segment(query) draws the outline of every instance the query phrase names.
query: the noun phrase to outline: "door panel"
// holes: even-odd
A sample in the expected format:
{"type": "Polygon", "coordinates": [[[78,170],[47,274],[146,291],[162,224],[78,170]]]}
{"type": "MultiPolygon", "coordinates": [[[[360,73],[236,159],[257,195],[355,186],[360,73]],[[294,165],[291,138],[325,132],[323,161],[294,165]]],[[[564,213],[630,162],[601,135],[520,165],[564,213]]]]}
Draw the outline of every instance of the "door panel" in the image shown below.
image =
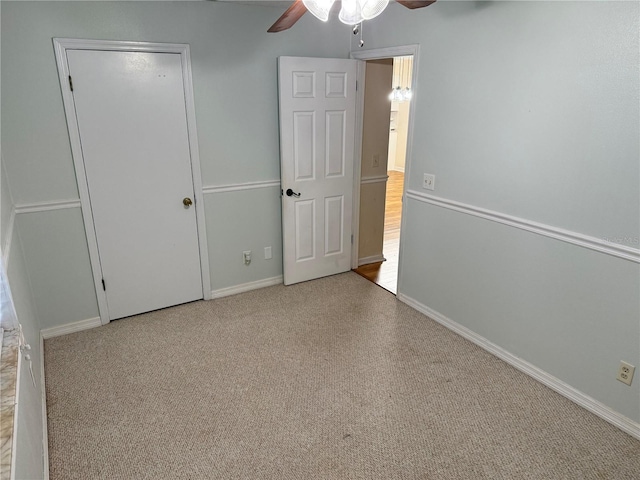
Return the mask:
{"type": "Polygon", "coordinates": [[[355,120],[355,87],[357,64],[355,60],[290,57],[279,57],[280,126],[281,144],[281,176],[283,192],[291,189],[300,196],[284,194],[282,198],[284,266],[284,284],[290,284],[350,270],[350,256],[355,120]]]}
{"type": "Polygon", "coordinates": [[[67,59],[74,86],[73,95],[102,272],[110,320],[202,298],[201,267],[194,205],[188,207],[183,204],[183,198],[194,198],[181,59],[179,54],[138,52],[67,50],[67,59]]]}
{"type": "Polygon", "coordinates": [[[315,148],[314,144],[315,136],[315,112],[294,112],[294,158],[295,177],[297,181],[314,179],[315,169],[315,148]]]}
{"type": "Polygon", "coordinates": [[[315,200],[295,201],[296,257],[296,261],[305,261],[315,259],[315,200]]]}
{"type": "Polygon", "coordinates": [[[326,113],[327,136],[326,147],[326,156],[327,158],[325,163],[326,169],[325,175],[328,177],[335,176],[343,176],[345,172],[344,170],[345,162],[345,130],[346,126],[345,117],[345,111],[330,111],[326,113]]]}
{"type": "Polygon", "coordinates": [[[325,221],[324,225],[325,235],[325,255],[334,255],[343,253],[344,213],[344,196],[338,196],[325,198],[325,221]]]}

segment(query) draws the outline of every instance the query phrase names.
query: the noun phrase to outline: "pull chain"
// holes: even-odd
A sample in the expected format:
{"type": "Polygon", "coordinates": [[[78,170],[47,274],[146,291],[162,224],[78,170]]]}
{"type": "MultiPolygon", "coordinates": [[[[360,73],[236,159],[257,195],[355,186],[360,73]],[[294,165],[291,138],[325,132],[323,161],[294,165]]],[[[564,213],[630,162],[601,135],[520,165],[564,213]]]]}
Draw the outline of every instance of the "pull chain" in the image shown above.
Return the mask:
{"type": "Polygon", "coordinates": [[[362,22],[353,26],[353,34],[356,35],[360,32],[360,37],[359,46],[361,49],[364,45],[364,41],[362,36],[363,34],[363,26],[362,22]]]}

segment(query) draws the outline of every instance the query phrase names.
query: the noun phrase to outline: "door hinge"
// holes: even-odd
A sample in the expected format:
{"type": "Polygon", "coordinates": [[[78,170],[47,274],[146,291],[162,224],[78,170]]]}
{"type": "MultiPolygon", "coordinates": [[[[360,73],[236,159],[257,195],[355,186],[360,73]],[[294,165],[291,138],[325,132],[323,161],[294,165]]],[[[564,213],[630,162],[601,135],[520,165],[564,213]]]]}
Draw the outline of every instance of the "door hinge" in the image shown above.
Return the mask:
{"type": "Polygon", "coordinates": [[[355,90],[358,91],[358,81],[356,81],[355,84],[355,90]]]}
{"type": "Polygon", "coordinates": [[[106,284],[104,279],[102,279],[102,282],[103,290],[106,291],[106,284]]]}
{"type": "Polygon", "coordinates": [[[70,90],[73,92],[74,91],[72,79],[71,75],[69,75],[68,78],[70,90]]]}
{"type": "Polygon", "coordinates": [[[354,240],[354,236],[352,233],[351,235],[351,245],[353,245],[354,240]]]}

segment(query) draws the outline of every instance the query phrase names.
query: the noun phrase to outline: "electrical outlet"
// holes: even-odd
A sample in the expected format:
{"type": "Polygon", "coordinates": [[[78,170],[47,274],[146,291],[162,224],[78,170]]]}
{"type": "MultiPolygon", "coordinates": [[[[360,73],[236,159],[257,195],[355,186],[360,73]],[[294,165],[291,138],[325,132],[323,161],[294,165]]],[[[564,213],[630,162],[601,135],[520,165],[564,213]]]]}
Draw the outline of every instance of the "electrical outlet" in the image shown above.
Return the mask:
{"type": "Polygon", "coordinates": [[[250,265],[251,261],[251,251],[243,251],[243,255],[244,263],[246,266],[250,265]]]}
{"type": "Polygon", "coordinates": [[[616,379],[630,386],[631,385],[635,369],[635,367],[621,360],[617,376],[616,379]]]}
{"type": "Polygon", "coordinates": [[[380,163],[380,155],[378,154],[374,154],[372,158],[372,167],[379,167],[380,163]]]}
{"type": "Polygon", "coordinates": [[[425,173],[424,175],[423,184],[423,188],[430,190],[435,190],[435,175],[425,173]]]}
{"type": "Polygon", "coordinates": [[[266,247],[264,247],[264,258],[267,259],[267,260],[272,258],[272,247],[270,246],[266,247]]]}

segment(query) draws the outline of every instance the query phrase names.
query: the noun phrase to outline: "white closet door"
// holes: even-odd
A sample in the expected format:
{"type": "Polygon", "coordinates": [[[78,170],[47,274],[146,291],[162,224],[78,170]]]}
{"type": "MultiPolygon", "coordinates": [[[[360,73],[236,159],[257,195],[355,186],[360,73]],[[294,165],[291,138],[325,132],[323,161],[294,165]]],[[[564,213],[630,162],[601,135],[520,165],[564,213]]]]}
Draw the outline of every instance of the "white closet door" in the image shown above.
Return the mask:
{"type": "Polygon", "coordinates": [[[73,85],[73,95],[92,210],[110,320],[203,298],[200,257],[194,204],[186,206],[194,195],[180,54],[112,51],[67,50],[67,58],[73,85]]]}

